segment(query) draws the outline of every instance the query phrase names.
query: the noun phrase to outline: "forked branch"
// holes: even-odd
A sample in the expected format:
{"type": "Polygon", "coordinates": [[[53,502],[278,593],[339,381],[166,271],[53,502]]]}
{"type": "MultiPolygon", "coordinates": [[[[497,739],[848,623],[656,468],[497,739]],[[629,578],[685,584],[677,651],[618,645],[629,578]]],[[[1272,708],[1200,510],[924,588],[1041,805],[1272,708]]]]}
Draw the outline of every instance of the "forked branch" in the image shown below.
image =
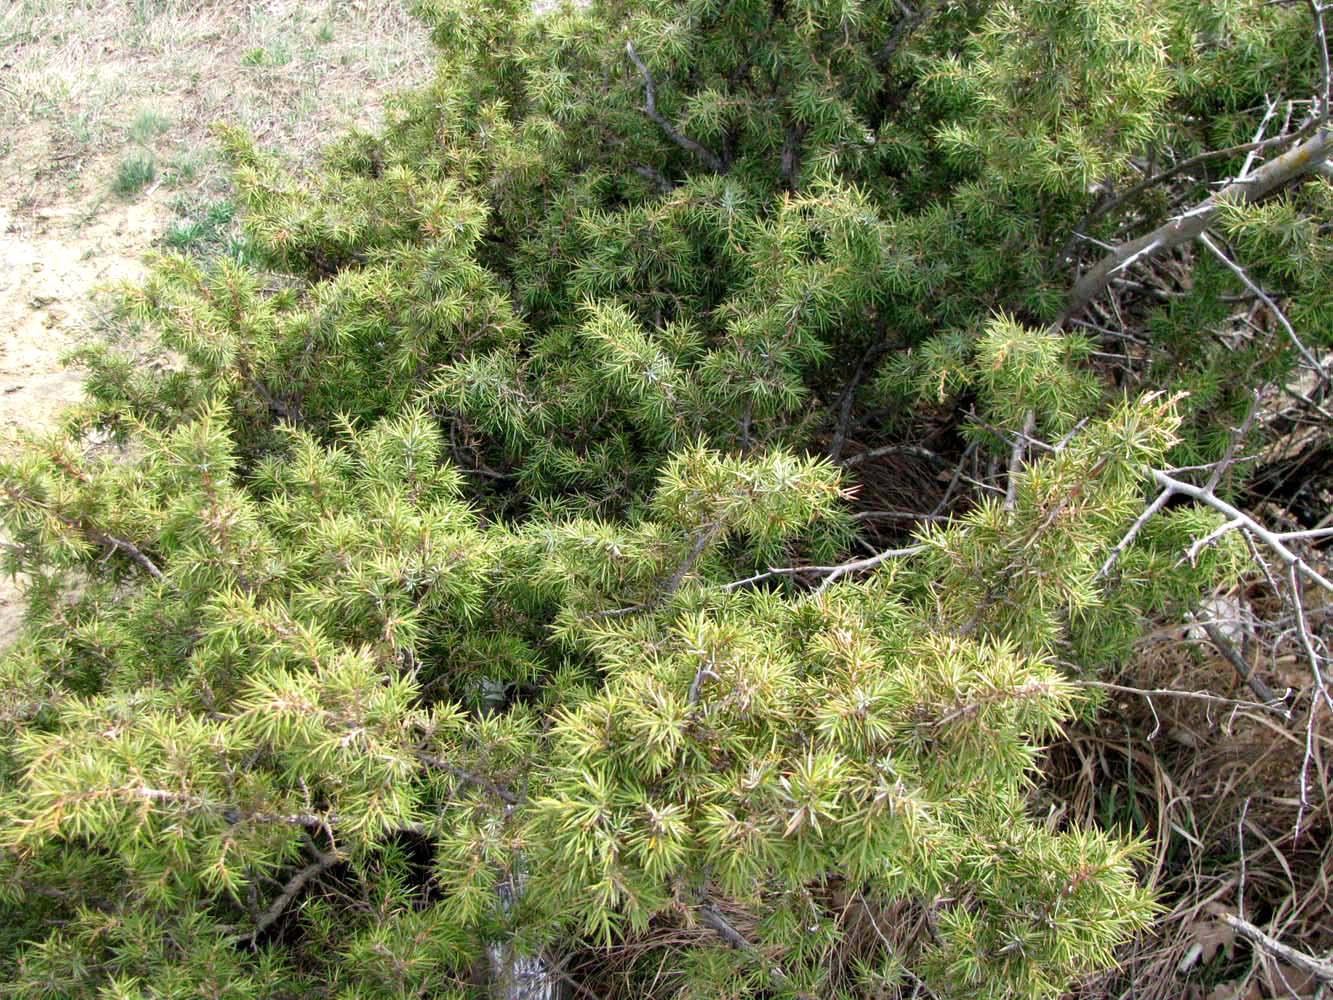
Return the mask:
{"type": "Polygon", "coordinates": [[[1260,948],[1266,954],[1302,971],[1322,983],[1333,983],[1333,962],[1315,957],[1284,944],[1251,923],[1233,914],[1223,913],[1221,919],[1243,937],[1260,948]]]}
{"type": "Polygon", "coordinates": [[[1333,134],[1323,128],[1313,136],[1244,177],[1236,180],[1198,205],[1178,215],[1151,232],[1114,248],[1079,278],[1072,291],[1061,325],[1088,305],[1105,289],[1114,276],[1137,261],[1156,257],[1197,238],[1213,223],[1223,204],[1229,202],[1254,203],[1294,181],[1316,171],[1333,153],[1333,134]]]}
{"type": "Polygon", "coordinates": [[[642,77],[645,95],[644,113],[663,130],[671,141],[683,149],[696,155],[712,170],[717,173],[726,173],[726,165],[716,154],[695,140],[677,130],[657,109],[656,96],[656,84],[650,71],[635,49],[631,40],[626,42],[626,52],[642,77]]]}

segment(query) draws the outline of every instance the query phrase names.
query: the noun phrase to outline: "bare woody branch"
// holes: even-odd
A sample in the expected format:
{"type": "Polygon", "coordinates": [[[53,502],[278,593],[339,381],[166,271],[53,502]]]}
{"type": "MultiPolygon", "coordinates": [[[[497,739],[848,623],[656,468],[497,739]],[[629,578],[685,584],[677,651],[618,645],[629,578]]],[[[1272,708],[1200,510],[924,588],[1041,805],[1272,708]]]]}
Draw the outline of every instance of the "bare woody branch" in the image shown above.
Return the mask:
{"type": "Polygon", "coordinates": [[[1333,962],[1315,957],[1284,944],[1251,923],[1233,914],[1224,913],[1219,916],[1227,925],[1271,957],[1278,959],[1293,967],[1300,969],[1322,983],[1333,983],[1333,962]]]}
{"type": "Polygon", "coordinates": [[[1209,236],[1207,232],[1203,232],[1199,234],[1199,241],[1258,298],[1269,310],[1279,323],[1308,366],[1326,383],[1330,382],[1328,373],[1300,338],[1284,313],[1267,293],[1247,275],[1243,268],[1229,257],[1209,236]]]}
{"type": "Polygon", "coordinates": [[[912,556],[926,550],[924,543],[903,548],[886,550],[872,556],[835,565],[783,567],[773,567],[749,577],[723,585],[721,589],[727,591],[736,589],[777,576],[822,575],[826,577],[816,592],[821,592],[842,576],[874,567],[890,559],[912,556]]]}
{"type": "Polygon", "coordinates": [[[1092,222],[1117,210],[1152,188],[1213,160],[1229,158],[1243,154],[1256,155],[1289,143],[1297,141],[1311,130],[1316,123],[1312,120],[1303,127],[1291,132],[1229,147],[1207,151],[1188,158],[1144,179],[1123,192],[1096,205],[1080,223],[1078,228],[1061,252],[1061,261],[1068,257],[1078,239],[1084,238],[1084,231],[1092,222]]]}
{"type": "Polygon", "coordinates": [[[645,114],[663,130],[673,143],[698,157],[712,170],[717,173],[726,173],[726,165],[716,154],[695,140],[678,131],[657,109],[656,96],[656,84],[650,71],[636,51],[632,41],[626,41],[626,52],[642,77],[645,94],[645,114]]]}
{"type": "Polygon", "coordinates": [[[273,902],[257,919],[254,927],[237,939],[237,943],[249,943],[254,941],[279,919],[291,903],[296,898],[307,883],[338,863],[340,859],[336,852],[320,853],[315,861],[299,871],[288,881],[279,895],[273,902]]]}
{"type": "Polygon", "coordinates": [[[1163,472],[1154,470],[1151,475],[1163,490],[1188,497],[1213,508],[1259,539],[1287,566],[1292,568],[1306,579],[1333,593],[1333,582],[1324,577],[1291,549],[1284,539],[1294,536],[1271,532],[1249,515],[1213,494],[1211,490],[1176,479],[1163,472]]]}
{"type": "Polygon", "coordinates": [[[1199,204],[1145,235],[1117,246],[1080,277],[1071,292],[1061,325],[1090,304],[1107,286],[1115,275],[1136,261],[1153,258],[1198,238],[1212,224],[1224,202],[1254,203],[1292,182],[1315,172],[1333,153],[1333,134],[1321,129],[1317,134],[1260,167],[1248,176],[1235,181],[1199,204]]]}

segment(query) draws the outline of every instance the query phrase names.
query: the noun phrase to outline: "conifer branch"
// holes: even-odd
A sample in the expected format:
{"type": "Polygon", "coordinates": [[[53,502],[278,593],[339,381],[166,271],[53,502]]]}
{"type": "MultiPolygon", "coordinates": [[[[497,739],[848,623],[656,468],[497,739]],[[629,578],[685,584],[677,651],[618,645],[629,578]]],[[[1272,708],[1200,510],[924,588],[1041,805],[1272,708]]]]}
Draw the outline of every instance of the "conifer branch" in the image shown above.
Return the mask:
{"type": "Polygon", "coordinates": [[[630,59],[639,71],[642,77],[645,94],[645,114],[663,130],[671,141],[683,149],[696,155],[713,171],[720,174],[728,172],[726,166],[719,157],[700,143],[678,131],[657,109],[656,98],[656,84],[650,71],[635,49],[632,41],[626,41],[626,51],[630,59]]]}
{"type": "Polygon", "coordinates": [[[1238,179],[1194,207],[1178,215],[1151,232],[1114,248],[1077,280],[1070,294],[1066,309],[1058,325],[1062,325],[1092,302],[1107,286],[1115,275],[1140,259],[1152,258],[1195,239],[1211,225],[1225,202],[1255,203],[1290,183],[1311,173],[1333,154],[1333,134],[1322,131],[1260,167],[1246,177],[1238,179]]]}

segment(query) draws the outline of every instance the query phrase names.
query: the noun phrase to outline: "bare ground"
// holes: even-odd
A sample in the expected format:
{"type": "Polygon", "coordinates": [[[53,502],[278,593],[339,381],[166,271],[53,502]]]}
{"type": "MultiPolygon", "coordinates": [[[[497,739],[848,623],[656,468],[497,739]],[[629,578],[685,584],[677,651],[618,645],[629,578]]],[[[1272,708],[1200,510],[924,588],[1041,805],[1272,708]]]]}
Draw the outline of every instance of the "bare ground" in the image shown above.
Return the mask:
{"type": "MultiPolygon", "coordinates": [[[[432,67],[425,30],[407,14],[403,0],[14,0],[0,6],[0,455],[12,453],[19,435],[53,429],[63,409],[80,398],[82,377],[60,360],[96,331],[99,290],[143,274],[143,255],[174,230],[183,235],[211,205],[225,205],[229,187],[206,129],[215,120],[233,121],[250,129],[263,144],[306,158],[348,126],[373,122],[387,94],[425,79],[432,67]]],[[[0,646],[12,639],[19,615],[17,582],[0,577],[0,646]]]]}

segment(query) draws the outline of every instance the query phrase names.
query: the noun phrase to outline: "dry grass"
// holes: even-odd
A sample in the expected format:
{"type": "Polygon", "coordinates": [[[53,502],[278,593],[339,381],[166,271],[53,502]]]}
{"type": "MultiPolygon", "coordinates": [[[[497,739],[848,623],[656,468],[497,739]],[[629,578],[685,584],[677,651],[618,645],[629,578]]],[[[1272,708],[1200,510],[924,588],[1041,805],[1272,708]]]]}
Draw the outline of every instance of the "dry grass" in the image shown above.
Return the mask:
{"type": "Polygon", "coordinates": [[[0,110],[0,170],[6,182],[4,197],[18,211],[36,211],[62,199],[96,195],[112,165],[128,147],[153,151],[166,169],[178,164],[197,183],[218,177],[204,129],[210,121],[225,117],[250,129],[266,144],[308,153],[346,125],[371,121],[385,92],[419,81],[430,68],[424,30],[408,16],[399,0],[239,3],[226,0],[17,0],[0,19],[0,47],[6,51],[6,80],[0,110]]]}
{"type": "MultiPolygon", "coordinates": [[[[229,120],[252,130],[263,144],[304,159],[348,126],[374,122],[386,94],[424,81],[432,67],[426,30],[406,13],[406,0],[9,0],[0,3],[0,376],[0,451],[10,452],[15,434],[50,428],[61,410],[80,397],[80,376],[60,363],[93,326],[93,292],[103,285],[140,276],[144,252],[167,237],[171,245],[226,237],[228,183],[206,130],[212,121],[229,120]]],[[[16,597],[7,580],[0,580],[0,645],[12,631],[16,597]]]]}
{"type": "MultiPolygon", "coordinates": [[[[1318,701],[1309,664],[1293,626],[1291,609],[1260,578],[1228,598],[1248,611],[1242,646],[1255,671],[1277,692],[1288,692],[1283,712],[1263,709],[1228,662],[1186,628],[1161,628],[1147,636],[1120,683],[1129,688],[1209,693],[1219,700],[1115,693],[1094,730],[1075,731],[1049,754],[1049,794],[1071,821],[1116,826],[1146,838],[1155,848],[1151,875],[1167,908],[1151,931],[1125,951],[1123,970],[1088,985],[1082,997],[1148,1000],[1257,1000],[1264,997],[1315,998],[1319,985],[1297,969],[1257,953],[1217,918],[1223,912],[1242,915],[1285,943],[1319,956],[1333,948],[1333,799],[1328,768],[1333,759],[1333,717],[1318,701]]],[[[1333,629],[1333,607],[1307,598],[1306,618],[1317,641],[1327,641],[1333,629]]]]}

